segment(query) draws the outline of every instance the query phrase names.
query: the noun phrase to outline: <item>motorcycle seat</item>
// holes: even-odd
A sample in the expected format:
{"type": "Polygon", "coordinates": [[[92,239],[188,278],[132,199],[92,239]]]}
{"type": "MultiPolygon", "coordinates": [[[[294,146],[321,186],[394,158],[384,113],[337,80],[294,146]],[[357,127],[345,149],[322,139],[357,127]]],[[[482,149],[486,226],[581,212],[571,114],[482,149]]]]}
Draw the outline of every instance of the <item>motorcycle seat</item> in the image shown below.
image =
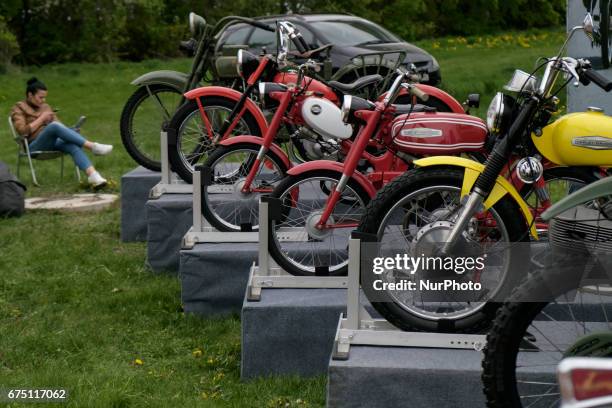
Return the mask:
{"type": "Polygon", "coordinates": [[[395,114],[399,115],[404,114],[419,112],[434,112],[437,110],[432,107],[420,104],[416,104],[413,109],[412,104],[394,104],[395,110],[396,108],[395,114]]]}
{"type": "Polygon", "coordinates": [[[333,88],[343,92],[348,93],[379,82],[383,80],[382,76],[378,74],[371,75],[367,75],[359,78],[353,82],[348,84],[343,83],[336,81],[329,81],[328,85],[333,88]]]}

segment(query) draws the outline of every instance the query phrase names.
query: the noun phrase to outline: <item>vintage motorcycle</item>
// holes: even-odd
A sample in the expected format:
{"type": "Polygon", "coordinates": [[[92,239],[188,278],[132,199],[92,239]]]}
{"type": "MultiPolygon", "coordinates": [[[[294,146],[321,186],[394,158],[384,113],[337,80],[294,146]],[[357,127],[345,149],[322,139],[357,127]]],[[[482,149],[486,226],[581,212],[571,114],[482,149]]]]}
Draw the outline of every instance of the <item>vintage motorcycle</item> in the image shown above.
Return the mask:
{"type": "MultiPolygon", "coordinates": [[[[121,115],[120,130],[122,141],[127,151],[136,162],[152,171],[161,171],[160,156],[159,133],[164,122],[168,122],[175,112],[185,101],[184,93],[195,88],[203,81],[210,84],[238,88],[243,84],[233,76],[229,77],[217,66],[220,61],[214,59],[214,49],[216,42],[216,35],[230,25],[244,23],[269,31],[276,29],[249,18],[234,16],[224,17],[213,26],[209,25],[204,18],[192,12],[189,16],[189,28],[193,38],[181,44],[180,48],[193,58],[189,73],[166,70],[150,72],[135,79],[131,84],[138,87],[125,104],[121,115]]],[[[254,127],[249,130],[255,133],[260,129],[254,127]]]]}
{"type": "MultiPolygon", "coordinates": [[[[611,284],[612,258],[612,178],[605,178],[581,189],[557,203],[542,214],[542,218],[550,222],[550,244],[548,258],[540,262],[543,266],[520,286],[515,291],[499,311],[487,338],[482,379],[489,407],[558,407],[562,391],[568,392],[568,384],[558,384],[554,376],[555,367],[564,359],[570,357],[612,357],[612,323],[609,318],[612,312],[611,284]]],[[[610,396],[609,389],[597,388],[594,376],[589,382],[585,377],[580,384],[592,386],[580,390],[579,395],[610,396]]],[[[598,405],[594,399],[591,405],[585,403],[576,406],[610,406],[606,404],[598,405]]]]}
{"type": "MultiPolygon", "coordinates": [[[[516,93],[516,97],[499,93],[492,102],[487,114],[487,124],[490,132],[497,140],[485,164],[459,157],[443,156],[423,158],[414,162],[416,168],[397,178],[383,188],[369,206],[359,228],[363,232],[376,235],[380,242],[381,253],[388,252],[417,255],[413,253],[427,243],[438,257],[462,257],[467,248],[477,253],[495,252],[498,265],[461,276],[462,282],[480,282],[483,288],[477,301],[461,302],[450,296],[447,302],[429,302],[420,298],[419,291],[381,291],[374,306],[384,317],[400,328],[438,331],[476,330],[491,319],[499,304],[485,300],[502,297],[519,282],[527,271],[523,264],[529,254],[515,254],[529,247],[530,236],[538,240],[537,223],[543,204],[549,205],[555,200],[601,177],[601,167],[612,167],[612,119],[594,107],[587,112],[568,114],[550,123],[552,116],[558,109],[559,100],[555,95],[574,79],[587,86],[591,81],[606,91],[612,90],[612,83],[592,69],[589,61],[563,57],[569,40],[578,29],[593,32],[592,18],[588,14],[583,26],[573,29],[557,56],[546,59],[534,73],[545,66],[545,71],[539,84],[534,76],[517,70],[506,89],[516,93]],[[533,188],[532,198],[537,195],[536,208],[531,208],[529,194],[516,189],[510,181],[514,176],[533,188]],[[568,79],[557,91],[554,87],[560,78],[568,79]],[[559,182],[556,188],[551,187],[555,180],[559,182]]],[[[385,277],[391,281],[406,278],[405,274],[392,271],[385,277]]]]}
{"type": "Polygon", "coordinates": [[[342,110],[344,121],[360,130],[354,139],[343,141],[342,161],[320,160],[304,163],[290,169],[286,178],[275,187],[271,195],[280,205],[270,223],[269,252],[276,262],[288,272],[295,275],[329,274],[338,275],[346,273],[348,255],[346,248],[350,232],[356,228],[368,202],[384,184],[406,171],[416,157],[443,152],[454,154],[463,153],[484,156],[487,131],[483,121],[464,113],[440,113],[434,108],[416,103],[400,105],[394,103],[401,94],[407,92],[426,104],[428,95],[421,85],[414,83],[414,73],[399,71],[391,88],[381,101],[373,103],[354,96],[345,96],[342,110]],[[426,141],[422,138],[426,136],[420,129],[425,123],[435,135],[426,141]],[[289,230],[300,239],[296,242],[284,239],[289,230]]]}
{"type": "MultiPolygon", "coordinates": [[[[298,51],[292,53],[297,59],[304,60],[315,59],[325,67],[328,60],[328,52],[332,45],[326,45],[316,49],[309,49],[301,34],[294,25],[286,21],[278,22],[279,56],[264,55],[259,58],[244,50],[239,50],[237,60],[238,73],[245,82],[242,93],[229,88],[210,86],[197,88],[185,94],[187,101],[173,116],[168,126],[169,140],[169,157],[172,169],[184,180],[190,183],[195,165],[206,161],[206,155],[221,141],[233,135],[244,135],[261,136],[269,133],[266,112],[276,108],[275,104],[261,105],[262,96],[257,94],[258,84],[262,82],[271,82],[287,85],[295,83],[297,76],[294,65],[287,60],[290,42],[298,51]],[[257,98],[261,100],[259,106],[252,100],[257,98]]],[[[344,94],[360,94],[367,90],[376,90],[380,84],[384,84],[388,80],[377,74],[362,76],[349,85],[335,81],[321,81],[318,75],[320,67],[315,70],[308,70],[309,77],[305,78],[309,86],[301,91],[308,93],[314,91],[338,106],[344,94]]],[[[295,162],[314,160],[323,157],[314,151],[321,149],[320,145],[312,145],[312,136],[317,136],[316,130],[303,124],[298,116],[295,122],[291,120],[284,120],[281,128],[273,131],[273,135],[279,142],[279,129],[287,130],[290,137],[285,136],[283,142],[289,142],[288,150],[291,160],[295,162]]],[[[463,110],[461,104],[447,94],[435,88],[424,85],[432,94],[430,104],[442,111],[463,110]]],[[[336,107],[326,104],[325,111],[340,111],[336,107]]],[[[318,119],[323,120],[324,114],[318,119]]]]}

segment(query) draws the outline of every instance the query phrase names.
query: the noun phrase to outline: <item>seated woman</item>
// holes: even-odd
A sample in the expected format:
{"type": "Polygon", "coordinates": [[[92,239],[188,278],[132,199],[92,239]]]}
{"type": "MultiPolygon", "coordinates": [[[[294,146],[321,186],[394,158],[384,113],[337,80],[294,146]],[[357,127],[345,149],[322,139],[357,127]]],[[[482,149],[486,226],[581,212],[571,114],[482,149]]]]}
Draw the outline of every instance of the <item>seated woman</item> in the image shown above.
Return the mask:
{"type": "Polygon", "coordinates": [[[43,83],[34,77],[27,81],[26,94],[26,99],[15,104],[11,111],[11,118],[16,131],[27,139],[30,151],[43,150],[60,150],[71,155],[76,166],[87,174],[89,183],[96,188],[104,186],[107,182],[96,170],[82,148],[90,150],[94,155],[106,155],[112,151],[113,146],[89,141],[73,129],[67,127],[60,122],[51,107],[46,103],[47,89],[43,83]]]}

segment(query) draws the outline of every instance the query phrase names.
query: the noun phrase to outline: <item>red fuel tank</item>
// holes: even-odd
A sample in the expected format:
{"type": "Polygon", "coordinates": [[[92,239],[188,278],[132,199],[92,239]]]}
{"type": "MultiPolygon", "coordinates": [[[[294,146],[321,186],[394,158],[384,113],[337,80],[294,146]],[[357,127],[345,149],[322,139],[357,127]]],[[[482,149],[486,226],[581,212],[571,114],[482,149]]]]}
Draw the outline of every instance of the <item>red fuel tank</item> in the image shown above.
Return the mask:
{"type": "Polygon", "coordinates": [[[405,115],[400,115],[392,122],[391,129],[394,144],[402,150],[412,154],[425,155],[452,155],[470,151],[477,151],[483,149],[488,133],[485,123],[479,118],[465,114],[430,112],[418,112],[411,114],[409,118],[405,115]]]}

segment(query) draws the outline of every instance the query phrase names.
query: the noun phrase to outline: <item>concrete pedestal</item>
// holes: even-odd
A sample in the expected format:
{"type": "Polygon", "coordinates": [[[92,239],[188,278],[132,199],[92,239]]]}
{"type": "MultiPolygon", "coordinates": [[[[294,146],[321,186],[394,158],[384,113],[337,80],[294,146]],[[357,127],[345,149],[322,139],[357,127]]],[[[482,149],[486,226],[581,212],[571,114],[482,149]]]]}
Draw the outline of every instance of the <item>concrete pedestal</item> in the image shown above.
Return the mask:
{"type": "Polygon", "coordinates": [[[128,242],[145,241],[147,236],[147,225],[145,213],[145,205],[149,197],[149,192],[151,188],[159,182],[161,178],[160,173],[151,171],[142,167],[137,168],[123,175],[121,179],[121,241],[128,242]]]}

